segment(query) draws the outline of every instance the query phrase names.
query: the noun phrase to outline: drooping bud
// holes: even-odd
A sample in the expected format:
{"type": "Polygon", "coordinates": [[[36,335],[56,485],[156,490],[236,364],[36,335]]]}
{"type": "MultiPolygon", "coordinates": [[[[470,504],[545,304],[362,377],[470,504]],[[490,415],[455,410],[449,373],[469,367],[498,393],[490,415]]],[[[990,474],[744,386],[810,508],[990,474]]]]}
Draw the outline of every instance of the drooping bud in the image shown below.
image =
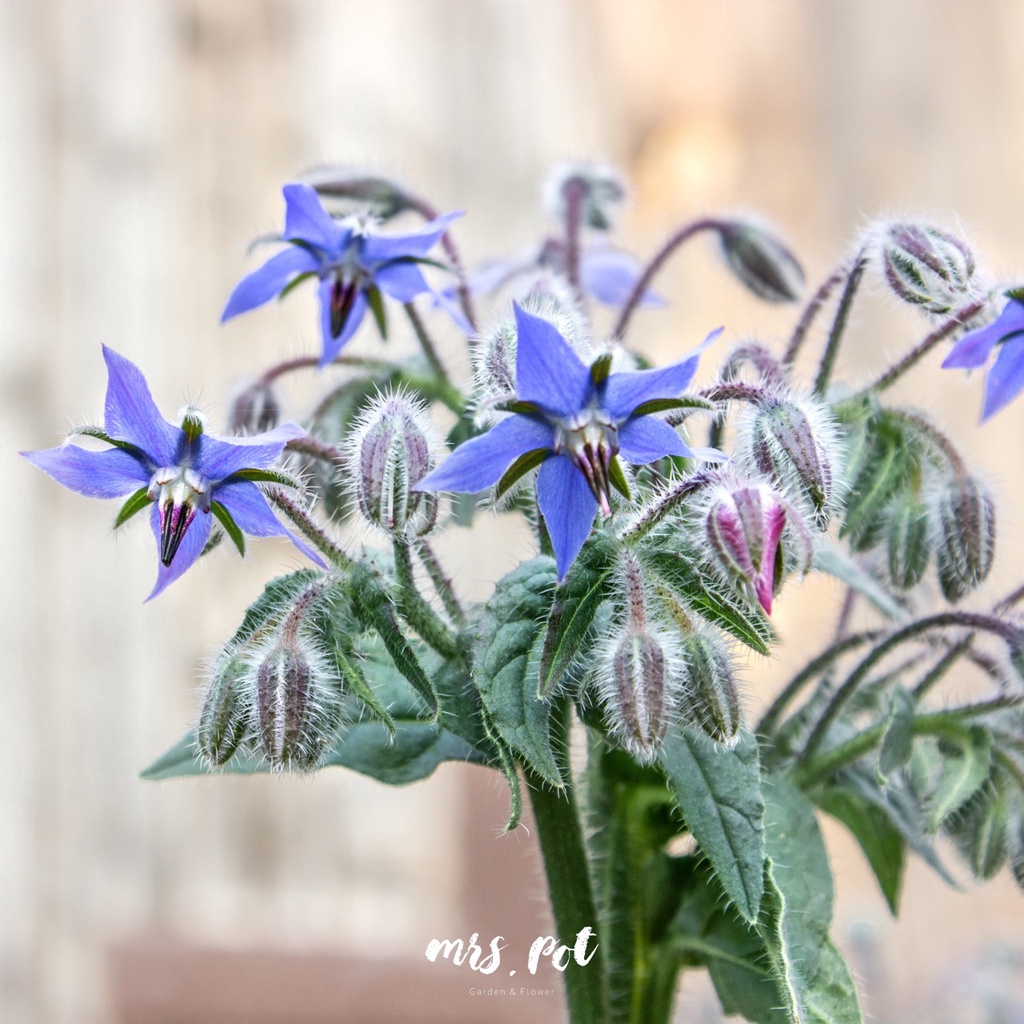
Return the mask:
{"type": "Polygon", "coordinates": [[[432,528],[436,520],[438,504],[436,495],[411,489],[435,466],[438,446],[425,408],[413,398],[400,393],[385,393],[373,402],[362,415],[349,443],[349,455],[354,471],[353,489],[359,509],[370,523],[391,535],[423,535],[432,528]]]}
{"type": "Polygon", "coordinates": [[[748,427],[741,439],[746,458],[757,470],[771,479],[784,490],[800,496],[810,504],[817,526],[823,530],[827,527],[832,511],[836,488],[834,466],[839,464],[839,444],[831,415],[823,404],[810,399],[778,401],[761,407],[749,422],[748,427]]]}
{"type": "Polygon", "coordinates": [[[957,813],[955,817],[944,826],[968,864],[974,877],[981,880],[991,879],[1000,869],[1006,861],[1008,853],[1008,835],[1009,817],[1005,787],[1000,784],[998,778],[993,777],[957,813]]]}
{"type": "Polygon", "coordinates": [[[729,266],[741,282],[753,293],[766,301],[778,303],[798,300],[803,290],[804,276],[802,268],[794,255],[774,234],[752,223],[741,221],[721,222],[717,229],[723,254],[729,266]]]}
{"type": "Polygon", "coordinates": [[[938,574],[942,592],[949,601],[957,602],[986,578],[993,564],[995,540],[995,507],[991,496],[978,480],[965,475],[954,477],[939,493],[933,504],[932,515],[937,535],[936,542],[938,574]]]}
{"type": "Polygon", "coordinates": [[[972,293],[972,279],[975,269],[975,260],[966,243],[952,235],[930,226],[908,223],[894,223],[886,226],[881,234],[880,256],[886,280],[896,295],[904,301],[922,307],[929,312],[939,314],[948,312],[967,301],[972,293]]]}
{"type": "Polygon", "coordinates": [[[741,711],[738,691],[729,655],[723,644],[717,637],[701,632],[695,632],[683,639],[681,653],[687,685],[685,700],[681,701],[680,708],[684,717],[698,726],[715,741],[731,748],[737,742],[741,721],[741,711]]]}
{"type": "Polygon", "coordinates": [[[549,173],[543,185],[543,205],[546,213],[558,221],[565,221],[570,192],[579,189],[580,221],[583,225],[599,231],[609,231],[614,227],[627,195],[626,182],[618,171],[606,164],[585,162],[567,162],[556,165],[549,173]]]}
{"type": "Polygon", "coordinates": [[[200,754],[211,767],[223,766],[233,755],[245,737],[249,726],[250,693],[253,673],[249,663],[240,652],[230,649],[222,653],[211,675],[199,719],[196,742],[200,754]]]}
{"type": "Polygon", "coordinates": [[[767,614],[771,613],[776,564],[780,541],[786,522],[786,512],[776,496],[765,486],[754,485],[720,490],[714,495],[705,520],[705,531],[715,562],[727,577],[752,587],[758,601],[767,614]]]}
{"type": "Polygon", "coordinates": [[[886,536],[889,578],[897,589],[908,590],[918,585],[927,567],[932,549],[928,517],[928,508],[926,504],[908,495],[896,500],[888,511],[887,531],[886,536]]]}
{"type": "Polygon", "coordinates": [[[301,180],[313,187],[330,210],[333,205],[337,207],[332,213],[336,215],[369,209],[381,220],[387,220],[410,208],[413,204],[406,189],[395,180],[356,168],[332,166],[311,170],[302,175],[301,180]]]}
{"type": "Polygon", "coordinates": [[[278,398],[272,385],[259,378],[243,389],[232,402],[229,418],[229,429],[232,434],[249,434],[269,431],[279,424],[281,408],[278,398]]]}

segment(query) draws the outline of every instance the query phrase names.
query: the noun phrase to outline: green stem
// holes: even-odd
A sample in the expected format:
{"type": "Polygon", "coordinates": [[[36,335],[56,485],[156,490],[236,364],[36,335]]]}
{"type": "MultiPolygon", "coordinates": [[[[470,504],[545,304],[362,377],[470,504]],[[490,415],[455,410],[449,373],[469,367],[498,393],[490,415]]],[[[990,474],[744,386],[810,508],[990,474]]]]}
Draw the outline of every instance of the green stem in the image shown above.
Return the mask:
{"type": "Polygon", "coordinates": [[[412,301],[403,304],[405,310],[422,349],[436,376],[450,387],[451,382],[447,372],[438,354],[435,346],[412,301]]]}
{"type": "Polygon", "coordinates": [[[782,360],[783,367],[790,368],[795,361],[809,330],[821,309],[834,289],[845,277],[848,272],[847,264],[843,264],[834,271],[820,286],[806,306],[790,340],[782,360]]]}
{"type": "Polygon", "coordinates": [[[416,584],[408,542],[403,538],[394,537],[393,544],[395,567],[398,584],[397,604],[399,612],[419,635],[426,642],[445,658],[456,659],[460,653],[455,635],[422,596],[416,584]]]}
{"type": "Polygon", "coordinates": [[[863,249],[855,259],[846,281],[837,309],[826,347],[821,360],[814,386],[815,395],[825,395],[847,324],[850,310],[868,261],[863,249]]]}
{"type": "Polygon", "coordinates": [[[303,535],[325,555],[338,568],[348,568],[352,566],[352,560],[321,528],[310,515],[282,491],[278,488],[269,488],[264,492],[267,498],[287,516],[303,535]]]}
{"type": "MultiPolygon", "coordinates": [[[[598,929],[598,919],[592,891],[590,872],[574,792],[571,786],[559,791],[549,788],[539,776],[526,767],[524,775],[531,801],[547,878],[552,909],[559,941],[570,946],[584,928],[598,929]]],[[[599,931],[591,940],[588,952],[592,952],[592,958],[585,966],[570,960],[564,975],[570,1024],[608,1024],[603,953],[599,931]]]]}
{"type": "Polygon", "coordinates": [[[445,572],[432,547],[426,538],[421,538],[416,541],[417,551],[421,561],[426,569],[435,590],[443,603],[448,614],[454,623],[460,624],[465,621],[465,615],[451,579],[445,572]]]}

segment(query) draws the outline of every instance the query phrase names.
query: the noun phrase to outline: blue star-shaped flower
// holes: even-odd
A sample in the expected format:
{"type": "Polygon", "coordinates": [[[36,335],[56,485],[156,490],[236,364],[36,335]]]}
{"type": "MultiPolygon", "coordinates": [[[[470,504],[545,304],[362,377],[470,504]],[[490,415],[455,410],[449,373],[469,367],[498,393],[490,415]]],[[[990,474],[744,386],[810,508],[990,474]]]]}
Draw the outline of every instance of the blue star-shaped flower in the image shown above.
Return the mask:
{"type": "MultiPolygon", "coordinates": [[[[444,234],[451,222],[462,215],[458,211],[436,218],[414,232],[401,235],[380,235],[370,224],[356,217],[336,220],[324,208],[315,190],[305,183],[294,183],[283,186],[286,209],[282,240],[292,244],[242,279],[233,290],[222,313],[221,322],[264,304],[306,276],[318,276],[323,349],[319,366],[329,364],[353,335],[369,309],[379,302],[381,292],[403,303],[433,291],[417,265],[444,234]]],[[[441,302],[462,329],[471,330],[453,302],[441,298],[441,302]]]]}
{"type": "Polygon", "coordinates": [[[999,345],[999,352],[986,378],[982,422],[1006,405],[1024,390],[1024,300],[1011,297],[997,319],[986,326],[970,332],[958,340],[943,363],[943,368],[974,369],[985,365],[993,348],[999,345]]]}
{"type": "Polygon", "coordinates": [[[608,360],[598,359],[591,368],[585,365],[551,323],[515,307],[517,330],[516,380],[517,396],[513,414],[482,435],[461,444],[443,464],[420,481],[415,489],[433,491],[479,492],[496,483],[514,462],[521,468],[541,463],[537,481],[538,502],[555,552],[559,578],[563,579],[590,533],[597,508],[610,516],[610,486],[615,472],[612,461],[618,454],[632,464],[646,464],[665,456],[699,457],[666,422],[649,414],[680,395],[695,374],[700,351],[722,331],[717,329],[695,350],[664,369],[608,374],[608,360]]]}
{"type": "Polygon", "coordinates": [[[161,556],[156,584],[147,601],[160,593],[196,561],[208,541],[214,516],[241,549],[241,531],[256,536],[287,535],[305,555],[322,565],[322,560],[305,542],[290,533],[274,515],[254,479],[274,479],[271,468],[280,457],[287,440],[306,435],[296,424],[285,424],[269,432],[245,437],[219,438],[204,433],[195,412],[187,413],[181,427],[170,423],[159,414],[142,373],[133,363],[104,346],[103,351],[108,370],[104,430],[86,428],[80,433],[106,440],[112,447],[101,452],[66,443],[58,448],[20,453],[64,486],[88,496],[107,498],[130,496],[119,517],[120,522],[152,503],[151,524],[161,556]]]}

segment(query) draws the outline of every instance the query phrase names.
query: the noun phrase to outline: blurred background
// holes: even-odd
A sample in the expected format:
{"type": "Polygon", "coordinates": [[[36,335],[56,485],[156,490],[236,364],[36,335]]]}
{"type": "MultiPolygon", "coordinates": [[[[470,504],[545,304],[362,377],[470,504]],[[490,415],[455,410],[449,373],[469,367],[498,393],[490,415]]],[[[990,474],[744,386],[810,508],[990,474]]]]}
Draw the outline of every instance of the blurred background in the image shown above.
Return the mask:
{"type": "MultiPolygon", "coordinates": [[[[246,562],[219,550],[152,604],[143,604],[155,571],[151,536],[141,525],[110,535],[114,506],[69,494],[13,454],[56,444],[69,425],[99,421],[105,378],[101,342],[139,363],[166,413],[197,397],[220,427],[235,387],[279,357],[318,350],[310,293],[218,327],[219,313],[255,235],[280,229],[280,185],[313,164],[342,161],[399,175],[442,209],[467,209],[456,235],[470,265],[528,244],[546,225],[538,208],[539,180],[553,161],[599,157],[624,167],[636,186],[621,243],[642,256],[683,219],[715,211],[763,210],[802,256],[811,286],[824,278],[873,216],[916,216],[965,234],[993,278],[1020,283],[1024,265],[1023,5],[1012,0],[717,0],[105,0],[0,0],[0,364],[3,500],[0,735],[0,1020],[5,1024],[95,1024],[130,1020],[203,1021],[217,997],[221,1022],[248,1000],[262,1002],[268,1020],[378,1020],[371,1010],[346,1017],[359,978],[391,988],[407,964],[410,996],[463,1021],[526,1019],[468,991],[480,978],[422,970],[429,939],[544,926],[543,887],[526,832],[500,837],[507,799],[490,774],[446,765],[428,782],[397,791],[336,771],[308,779],[205,779],[153,784],[136,775],[195,719],[202,667],[271,575],[297,563],[286,542],[257,543],[246,562]],[[301,1018],[270,1008],[286,989],[307,1000],[301,1018]],[[184,1009],[204,983],[217,994],[184,1009]],[[160,999],[178,1016],[157,1017],[160,999]]],[[[955,893],[915,862],[907,879],[902,921],[893,923],[856,848],[830,828],[840,895],[835,933],[854,964],[874,1020],[1006,1024],[1024,1019],[1024,898],[1004,875],[984,888],[955,893]]],[[[1023,400],[978,430],[982,380],[937,371],[938,358],[906,385],[902,396],[945,421],[1001,497],[1000,562],[979,602],[1006,589],[1021,576],[1023,400]]],[[[728,339],[752,336],[780,346],[795,314],[752,301],[701,243],[682,251],[657,282],[672,309],[641,314],[636,338],[655,361],[672,358],[724,322],[728,339]]],[[[840,595],[827,581],[787,590],[776,615],[785,643],[779,666],[751,663],[746,674],[751,713],[792,665],[831,631],[840,595]]],[[[840,373],[862,381],[927,332],[927,323],[876,286],[860,302],[840,373]]],[[[530,546],[495,519],[478,534],[447,538],[462,556],[457,582],[479,598],[530,546]]],[[[719,1019],[709,987],[685,977],[679,1018],[709,1024],[719,1019]]],[[[558,1015],[558,998],[536,998],[529,1013],[558,1015]]],[[[312,377],[286,394],[297,418],[312,377]]],[[[365,329],[351,351],[372,354],[375,336],[365,329]]]]}

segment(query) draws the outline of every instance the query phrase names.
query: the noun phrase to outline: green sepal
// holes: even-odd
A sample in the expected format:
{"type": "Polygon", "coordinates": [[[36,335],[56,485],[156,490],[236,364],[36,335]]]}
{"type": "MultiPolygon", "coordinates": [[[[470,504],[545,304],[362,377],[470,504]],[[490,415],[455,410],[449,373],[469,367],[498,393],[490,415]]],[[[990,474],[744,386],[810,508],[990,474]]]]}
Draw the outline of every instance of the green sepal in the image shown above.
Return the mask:
{"type": "Polygon", "coordinates": [[[75,436],[85,436],[95,438],[127,452],[145,459],[146,455],[139,447],[129,442],[113,438],[101,428],[89,426],[75,427],[69,431],[69,438],[75,436]]]}
{"type": "Polygon", "coordinates": [[[277,297],[279,301],[283,299],[289,294],[298,286],[310,278],[318,276],[317,271],[308,271],[299,274],[293,278],[282,288],[277,297]]]}
{"type": "Polygon", "coordinates": [[[254,482],[267,482],[298,489],[302,488],[302,482],[293,476],[276,470],[258,469],[244,469],[232,474],[231,479],[242,479],[254,482]]]}
{"type": "Polygon", "coordinates": [[[614,488],[628,501],[632,501],[632,496],[628,479],[622,467],[622,465],[617,454],[610,459],[608,470],[609,476],[609,480],[614,488]]]}
{"type": "Polygon", "coordinates": [[[379,288],[374,285],[366,289],[366,294],[368,302],[382,340],[387,341],[387,320],[386,311],[381,292],[379,288]]]}
{"type": "Polygon", "coordinates": [[[148,489],[144,487],[136,491],[127,499],[118,512],[114,522],[114,528],[117,529],[149,504],[151,500],[148,495],[148,489]]]}
{"type": "Polygon", "coordinates": [[[243,558],[245,557],[245,542],[243,532],[238,526],[230,512],[221,502],[213,501],[210,509],[243,558]]]}
{"type": "Polygon", "coordinates": [[[508,412],[531,417],[539,417],[543,415],[541,407],[535,403],[518,399],[511,399],[494,404],[493,408],[498,411],[508,412]]]}
{"type": "Polygon", "coordinates": [[[684,396],[686,397],[653,399],[643,403],[631,412],[631,417],[647,415],[668,411],[683,409],[689,409],[695,411],[708,411],[713,412],[717,411],[718,406],[710,400],[695,396],[684,396]]]}
{"type": "Polygon", "coordinates": [[[992,763],[992,735],[984,726],[973,726],[954,737],[940,739],[939,743],[942,760],[938,783],[928,799],[928,830],[935,831],[970,800],[988,780],[992,763]]]}
{"type": "Polygon", "coordinates": [[[505,827],[506,832],[514,831],[520,825],[523,805],[521,785],[512,750],[506,744],[491,721],[486,711],[482,711],[480,717],[486,735],[496,753],[499,769],[502,773],[509,787],[510,797],[510,808],[505,827]]]}
{"type": "Polygon", "coordinates": [[[370,686],[356,660],[348,657],[335,645],[333,652],[334,658],[340,672],[342,684],[365,704],[370,713],[384,726],[393,740],[396,735],[396,724],[389,711],[380,701],[370,686]]]}
{"type": "Polygon", "coordinates": [[[519,480],[528,472],[540,465],[552,455],[551,449],[544,448],[532,450],[518,457],[505,472],[497,483],[495,491],[495,498],[499,499],[519,480]]]}
{"type": "Polygon", "coordinates": [[[888,776],[909,762],[913,747],[913,728],[915,709],[914,701],[908,690],[904,687],[898,685],[893,688],[891,695],[891,707],[884,734],[879,749],[879,769],[883,776],[888,776]]]}
{"type": "Polygon", "coordinates": [[[1005,297],[1012,300],[1024,302],[1024,286],[1017,286],[1005,290],[1003,294],[1005,297]]]}
{"type": "MultiPolygon", "coordinates": [[[[609,376],[614,356],[612,352],[606,352],[599,356],[590,366],[590,374],[592,382],[595,387],[599,387],[609,376]]],[[[636,415],[635,411],[632,415],[636,415]]]]}
{"type": "Polygon", "coordinates": [[[201,418],[190,411],[186,413],[182,419],[180,426],[182,431],[186,435],[190,442],[194,441],[204,433],[204,426],[201,418]]]}
{"type": "Polygon", "coordinates": [[[612,571],[615,565],[616,545],[606,534],[598,533],[593,535],[573,564],[564,582],[557,586],[544,631],[544,640],[538,672],[538,697],[543,700],[550,696],[562,681],[592,633],[592,624],[600,605],[611,593],[612,571]]]}

